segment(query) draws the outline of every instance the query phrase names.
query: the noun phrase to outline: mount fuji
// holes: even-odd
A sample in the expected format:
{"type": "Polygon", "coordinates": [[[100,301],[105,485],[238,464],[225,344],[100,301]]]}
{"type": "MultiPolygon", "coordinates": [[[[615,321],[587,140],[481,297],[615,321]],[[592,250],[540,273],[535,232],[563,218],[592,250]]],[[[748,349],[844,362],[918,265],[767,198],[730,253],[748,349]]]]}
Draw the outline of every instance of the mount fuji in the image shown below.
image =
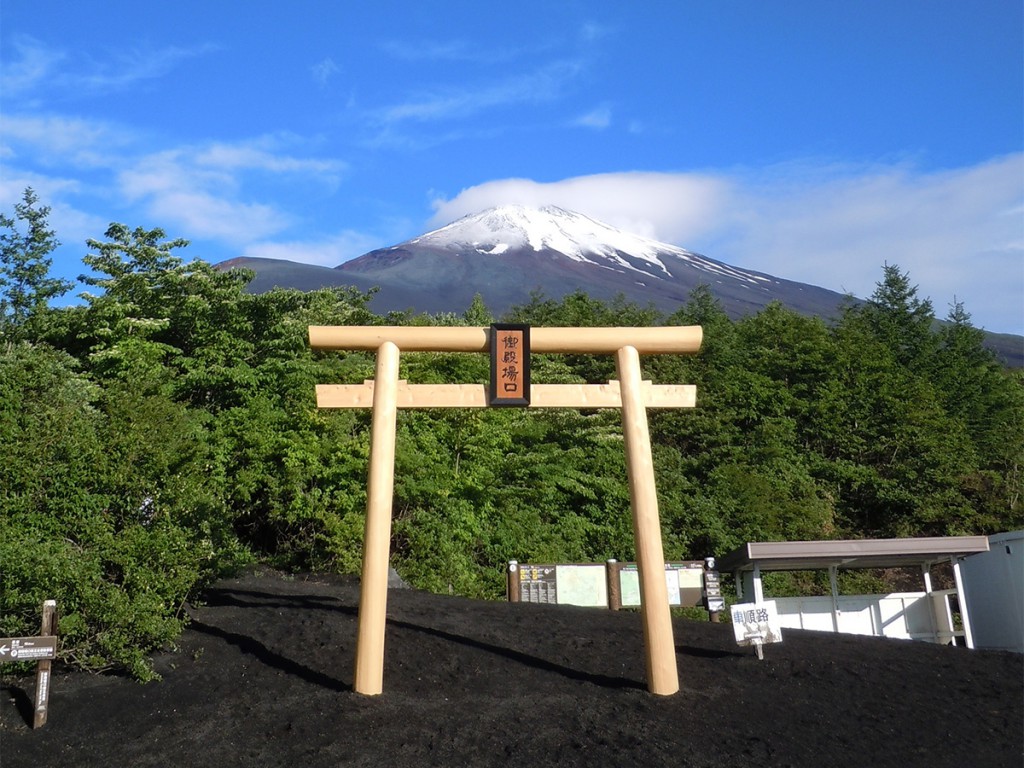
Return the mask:
{"type": "MultiPolygon", "coordinates": [[[[216,265],[221,269],[240,267],[256,272],[246,290],[258,294],[279,287],[308,291],[330,286],[352,286],[364,292],[378,288],[368,306],[378,314],[409,310],[419,313],[464,313],[477,293],[497,319],[515,305],[529,303],[534,295],[557,300],[578,290],[605,302],[620,296],[641,306],[653,305],[667,316],[687,302],[693,289],[705,284],[731,318],[754,314],[775,300],[797,313],[829,320],[839,317],[841,305],[852,297],[835,291],[732,266],[676,246],[631,234],[577,213],[554,207],[501,206],[463,217],[453,223],[404,242],[370,252],[332,268],[271,259],[235,258],[216,265]]],[[[985,342],[1009,367],[1024,367],[1024,340],[1016,335],[986,333],[985,342]]]]}
{"type": "Polygon", "coordinates": [[[844,294],[728,265],[673,245],[630,234],[578,213],[555,207],[501,206],[468,216],[411,240],[373,251],[331,269],[280,260],[240,258],[221,263],[220,268],[243,267],[257,272],[248,289],[256,294],[277,286],[309,290],[328,286],[351,285],[363,290],[379,287],[370,305],[374,311],[463,312],[477,293],[497,317],[514,305],[529,302],[534,292],[555,300],[579,290],[597,299],[608,300],[620,295],[641,305],[653,304],[666,314],[678,309],[698,285],[706,285],[733,318],[755,312],[775,300],[799,312],[829,318],[835,316],[844,294]]]}

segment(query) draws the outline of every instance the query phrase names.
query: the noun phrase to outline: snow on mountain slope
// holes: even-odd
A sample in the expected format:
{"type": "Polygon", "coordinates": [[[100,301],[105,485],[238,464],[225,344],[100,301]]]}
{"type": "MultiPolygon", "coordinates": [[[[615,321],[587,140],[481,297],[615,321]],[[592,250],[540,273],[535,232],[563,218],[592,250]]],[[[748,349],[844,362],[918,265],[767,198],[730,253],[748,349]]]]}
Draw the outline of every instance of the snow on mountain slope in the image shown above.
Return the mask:
{"type": "Polygon", "coordinates": [[[667,278],[672,278],[671,257],[678,258],[697,268],[751,283],[771,282],[769,277],[706,259],[680,247],[627,233],[578,213],[551,206],[538,208],[511,205],[493,208],[464,217],[450,224],[411,240],[406,243],[458,252],[473,250],[484,255],[499,255],[522,248],[530,248],[536,252],[547,250],[556,252],[570,259],[618,271],[633,270],[647,277],[657,277],[658,270],[667,278]]]}

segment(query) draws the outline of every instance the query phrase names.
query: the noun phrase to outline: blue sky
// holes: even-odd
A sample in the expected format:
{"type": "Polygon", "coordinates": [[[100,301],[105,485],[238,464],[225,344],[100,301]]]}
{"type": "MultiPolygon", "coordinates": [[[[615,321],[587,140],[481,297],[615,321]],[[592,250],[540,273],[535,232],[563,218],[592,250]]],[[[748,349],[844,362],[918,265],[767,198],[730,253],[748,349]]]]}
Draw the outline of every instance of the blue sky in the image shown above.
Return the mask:
{"type": "Polygon", "coordinates": [[[102,239],[109,222],[157,228],[192,242],[181,255],[216,262],[242,254],[334,265],[377,247],[391,245],[495,204],[552,204],[743,267],[863,296],[871,295],[885,263],[900,265],[943,317],[954,299],[963,301],[978,327],[1024,335],[1024,8],[1018,0],[963,0],[648,2],[375,2],[105,2],[50,3],[4,0],[0,13],[0,205],[9,216],[26,185],[38,192],[62,243],[53,271],[74,278],[84,270],[85,239],[102,239]]]}

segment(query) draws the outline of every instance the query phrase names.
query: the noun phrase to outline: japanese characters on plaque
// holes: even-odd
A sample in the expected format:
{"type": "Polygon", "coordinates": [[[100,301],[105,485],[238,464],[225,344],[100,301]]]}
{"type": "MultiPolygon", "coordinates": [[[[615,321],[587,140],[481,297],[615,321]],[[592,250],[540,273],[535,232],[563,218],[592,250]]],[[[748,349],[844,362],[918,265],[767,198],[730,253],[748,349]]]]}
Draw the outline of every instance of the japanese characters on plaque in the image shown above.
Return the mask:
{"type": "Polygon", "coordinates": [[[523,324],[495,324],[490,327],[490,384],[488,394],[488,405],[493,406],[528,406],[530,402],[530,326],[523,324]]]}
{"type": "Polygon", "coordinates": [[[730,609],[735,638],[738,645],[757,645],[782,642],[782,630],[774,600],[761,603],[734,604],[730,609]]]}

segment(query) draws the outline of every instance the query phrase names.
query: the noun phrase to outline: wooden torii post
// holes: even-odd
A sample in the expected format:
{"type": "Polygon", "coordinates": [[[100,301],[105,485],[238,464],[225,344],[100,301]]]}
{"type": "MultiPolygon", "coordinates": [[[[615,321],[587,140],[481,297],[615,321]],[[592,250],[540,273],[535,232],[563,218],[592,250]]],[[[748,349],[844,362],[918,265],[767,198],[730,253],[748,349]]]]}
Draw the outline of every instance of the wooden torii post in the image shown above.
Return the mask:
{"type": "MultiPolygon", "coordinates": [[[[618,380],[605,384],[529,385],[528,408],[621,408],[637,559],[649,692],[659,695],[673,695],[679,688],[652,456],[646,408],[694,407],[697,389],[691,385],[655,385],[641,379],[639,354],[698,352],[703,338],[701,326],[642,328],[529,328],[530,352],[616,354],[618,380]]],[[[353,385],[317,385],[317,406],[323,408],[372,408],[371,445],[354,685],[356,693],[378,695],[383,689],[384,644],[393,495],[397,409],[408,408],[485,407],[490,403],[485,384],[414,385],[399,380],[399,352],[490,352],[491,329],[473,327],[309,326],[309,340],[315,350],[376,350],[375,380],[353,385]]]]}

